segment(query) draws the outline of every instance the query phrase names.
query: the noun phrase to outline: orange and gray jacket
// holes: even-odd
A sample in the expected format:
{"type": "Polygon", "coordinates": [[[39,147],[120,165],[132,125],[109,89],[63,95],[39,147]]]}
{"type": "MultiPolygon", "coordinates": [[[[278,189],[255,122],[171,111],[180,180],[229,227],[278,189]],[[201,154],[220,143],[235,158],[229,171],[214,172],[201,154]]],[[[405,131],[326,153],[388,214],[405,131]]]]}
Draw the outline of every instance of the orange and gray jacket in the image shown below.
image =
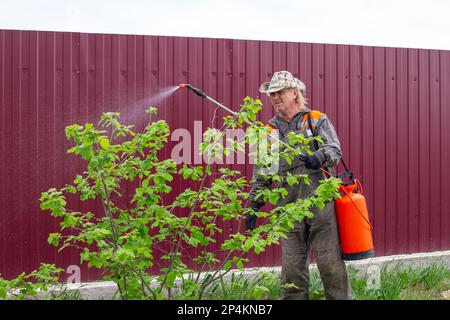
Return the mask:
{"type": "MultiPolygon", "coordinates": [[[[307,114],[309,113],[314,134],[320,136],[324,144],[320,144],[318,150],[315,150],[315,145],[311,143],[311,149],[320,160],[323,168],[327,167],[332,174],[333,172],[333,167],[337,166],[341,158],[341,152],[340,143],[334,127],[326,114],[306,108],[299,112],[289,121],[277,116],[269,120],[268,126],[278,130],[280,140],[285,141],[288,132],[302,133],[306,136],[310,136],[307,114]]],[[[309,186],[304,184],[289,186],[286,182],[280,183],[277,187],[287,188],[289,194],[284,198],[279,200],[278,205],[283,205],[295,201],[300,197],[307,197],[319,186],[319,180],[325,179],[325,174],[319,170],[306,169],[302,160],[298,159],[293,159],[292,163],[288,164],[283,157],[280,157],[279,164],[278,175],[282,176],[286,176],[289,171],[292,175],[303,174],[308,174],[312,182],[309,186]]],[[[250,194],[253,209],[258,209],[265,204],[261,198],[255,199],[256,191],[272,187],[272,181],[265,175],[259,173],[259,167],[255,165],[253,172],[252,182],[253,182],[250,194]]]]}

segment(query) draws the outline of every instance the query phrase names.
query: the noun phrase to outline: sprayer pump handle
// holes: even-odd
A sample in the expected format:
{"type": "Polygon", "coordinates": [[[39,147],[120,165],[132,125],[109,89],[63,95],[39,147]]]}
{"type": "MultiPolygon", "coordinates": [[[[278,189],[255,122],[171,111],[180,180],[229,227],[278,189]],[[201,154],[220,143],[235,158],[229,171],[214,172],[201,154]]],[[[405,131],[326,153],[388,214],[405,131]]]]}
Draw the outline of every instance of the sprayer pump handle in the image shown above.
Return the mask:
{"type": "Polygon", "coordinates": [[[354,178],[352,172],[347,171],[347,172],[342,173],[337,175],[337,177],[341,179],[343,182],[343,186],[347,186],[350,185],[354,183],[354,178]],[[349,181],[347,182],[344,181],[345,178],[349,178],[349,181]]]}

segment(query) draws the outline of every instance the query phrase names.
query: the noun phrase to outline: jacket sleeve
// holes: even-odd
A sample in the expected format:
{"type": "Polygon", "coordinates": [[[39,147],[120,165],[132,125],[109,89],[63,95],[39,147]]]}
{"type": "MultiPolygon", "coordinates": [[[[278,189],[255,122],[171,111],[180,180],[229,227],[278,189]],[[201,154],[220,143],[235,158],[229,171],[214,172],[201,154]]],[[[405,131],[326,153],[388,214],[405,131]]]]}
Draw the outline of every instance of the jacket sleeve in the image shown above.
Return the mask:
{"type": "Polygon", "coordinates": [[[316,130],[316,134],[322,138],[323,142],[322,144],[319,144],[319,149],[315,153],[321,161],[323,167],[333,167],[337,166],[341,158],[342,154],[339,140],[336,132],[334,127],[328,117],[324,113],[319,120],[317,124],[316,130]]]}
{"type": "Polygon", "coordinates": [[[258,210],[265,205],[265,201],[260,197],[257,199],[255,199],[256,195],[257,192],[264,189],[270,189],[272,184],[270,177],[259,173],[258,170],[259,172],[260,167],[255,164],[253,168],[252,181],[252,187],[250,193],[250,205],[254,210],[258,210]]]}

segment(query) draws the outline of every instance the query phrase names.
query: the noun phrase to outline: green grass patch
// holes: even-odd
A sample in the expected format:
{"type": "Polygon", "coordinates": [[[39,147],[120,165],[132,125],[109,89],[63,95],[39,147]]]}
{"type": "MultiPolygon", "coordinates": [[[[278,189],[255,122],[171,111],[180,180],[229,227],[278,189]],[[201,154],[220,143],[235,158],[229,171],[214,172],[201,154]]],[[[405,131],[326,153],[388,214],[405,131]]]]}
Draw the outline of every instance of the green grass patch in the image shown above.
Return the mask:
{"type": "Polygon", "coordinates": [[[450,270],[443,263],[436,263],[422,268],[402,265],[398,265],[391,267],[384,266],[381,270],[380,288],[372,289],[367,284],[366,279],[360,279],[355,276],[356,272],[353,270],[349,270],[353,291],[353,298],[360,300],[395,300],[434,299],[443,299],[442,292],[449,290],[450,270]]]}
{"type": "MultiPolygon", "coordinates": [[[[347,267],[352,290],[353,300],[435,300],[444,299],[442,292],[450,290],[450,269],[440,262],[424,267],[412,267],[408,265],[384,266],[380,271],[378,286],[371,285],[365,277],[358,276],[358,270],[352,266],[347,267]]],[[[244,274],[232,274],[229,281],[222,280],[215,283],[206,290],[205,299],[221,300],[225,299],[232,300],[275,300],[280,299],[281,291],[280,276],[265,272],[253,278],[244,277],[244,274]]],[[[324,288],[318,271],[310,272],[310,286],[309,291],[310,299],[315,300],[325,299],[324,288]]]]}

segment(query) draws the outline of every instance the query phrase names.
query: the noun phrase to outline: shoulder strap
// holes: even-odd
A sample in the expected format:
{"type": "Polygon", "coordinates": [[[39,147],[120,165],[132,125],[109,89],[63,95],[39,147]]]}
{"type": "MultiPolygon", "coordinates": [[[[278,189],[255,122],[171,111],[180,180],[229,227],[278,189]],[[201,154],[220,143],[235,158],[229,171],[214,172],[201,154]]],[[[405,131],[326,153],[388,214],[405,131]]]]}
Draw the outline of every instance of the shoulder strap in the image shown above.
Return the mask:
{"type": "Polygon", "coordinates": [[[319,120],[321,118],[322,114],[323,113],[317,110],[311,110],[309,113],[312,118],[316,120],[319,120]]]}
{"type": "MultiPolygon", "coordinates": [[[[307,120],[309,128],[313,136],[315,137],[316,135],[314,131],[314,130],[311,119],[311,112],[308,112],[307,115],[307,120]]],[[[313,140],[314,146],[316,151],[317,149],[318,151],[319,147],[317,140],[313,140]]]]}
{"type": "MultiPolygon", "coordinates": [[[[312,112],[308,112],[307,115],[307,117],[308,125],[314,137],[315,136],[316,136],[314,129],[312,125],[311,117],[310,113],[312,112]]],[[[348,167],[347,167],[343,158],[344,157],[341,157],[341,161],[347,173],[348,171],[349,173],[348,167]]],[[[314,140],[314,145],[316,150],[320,149],[319,148],[317,140],[314,140]]]]}
{"type": "Polygon", "coordinates": [[[269,123],[268,122],[265,126],[269,128],[270,132],[271,131],[278,129],[276,127],[269,123]]]}

